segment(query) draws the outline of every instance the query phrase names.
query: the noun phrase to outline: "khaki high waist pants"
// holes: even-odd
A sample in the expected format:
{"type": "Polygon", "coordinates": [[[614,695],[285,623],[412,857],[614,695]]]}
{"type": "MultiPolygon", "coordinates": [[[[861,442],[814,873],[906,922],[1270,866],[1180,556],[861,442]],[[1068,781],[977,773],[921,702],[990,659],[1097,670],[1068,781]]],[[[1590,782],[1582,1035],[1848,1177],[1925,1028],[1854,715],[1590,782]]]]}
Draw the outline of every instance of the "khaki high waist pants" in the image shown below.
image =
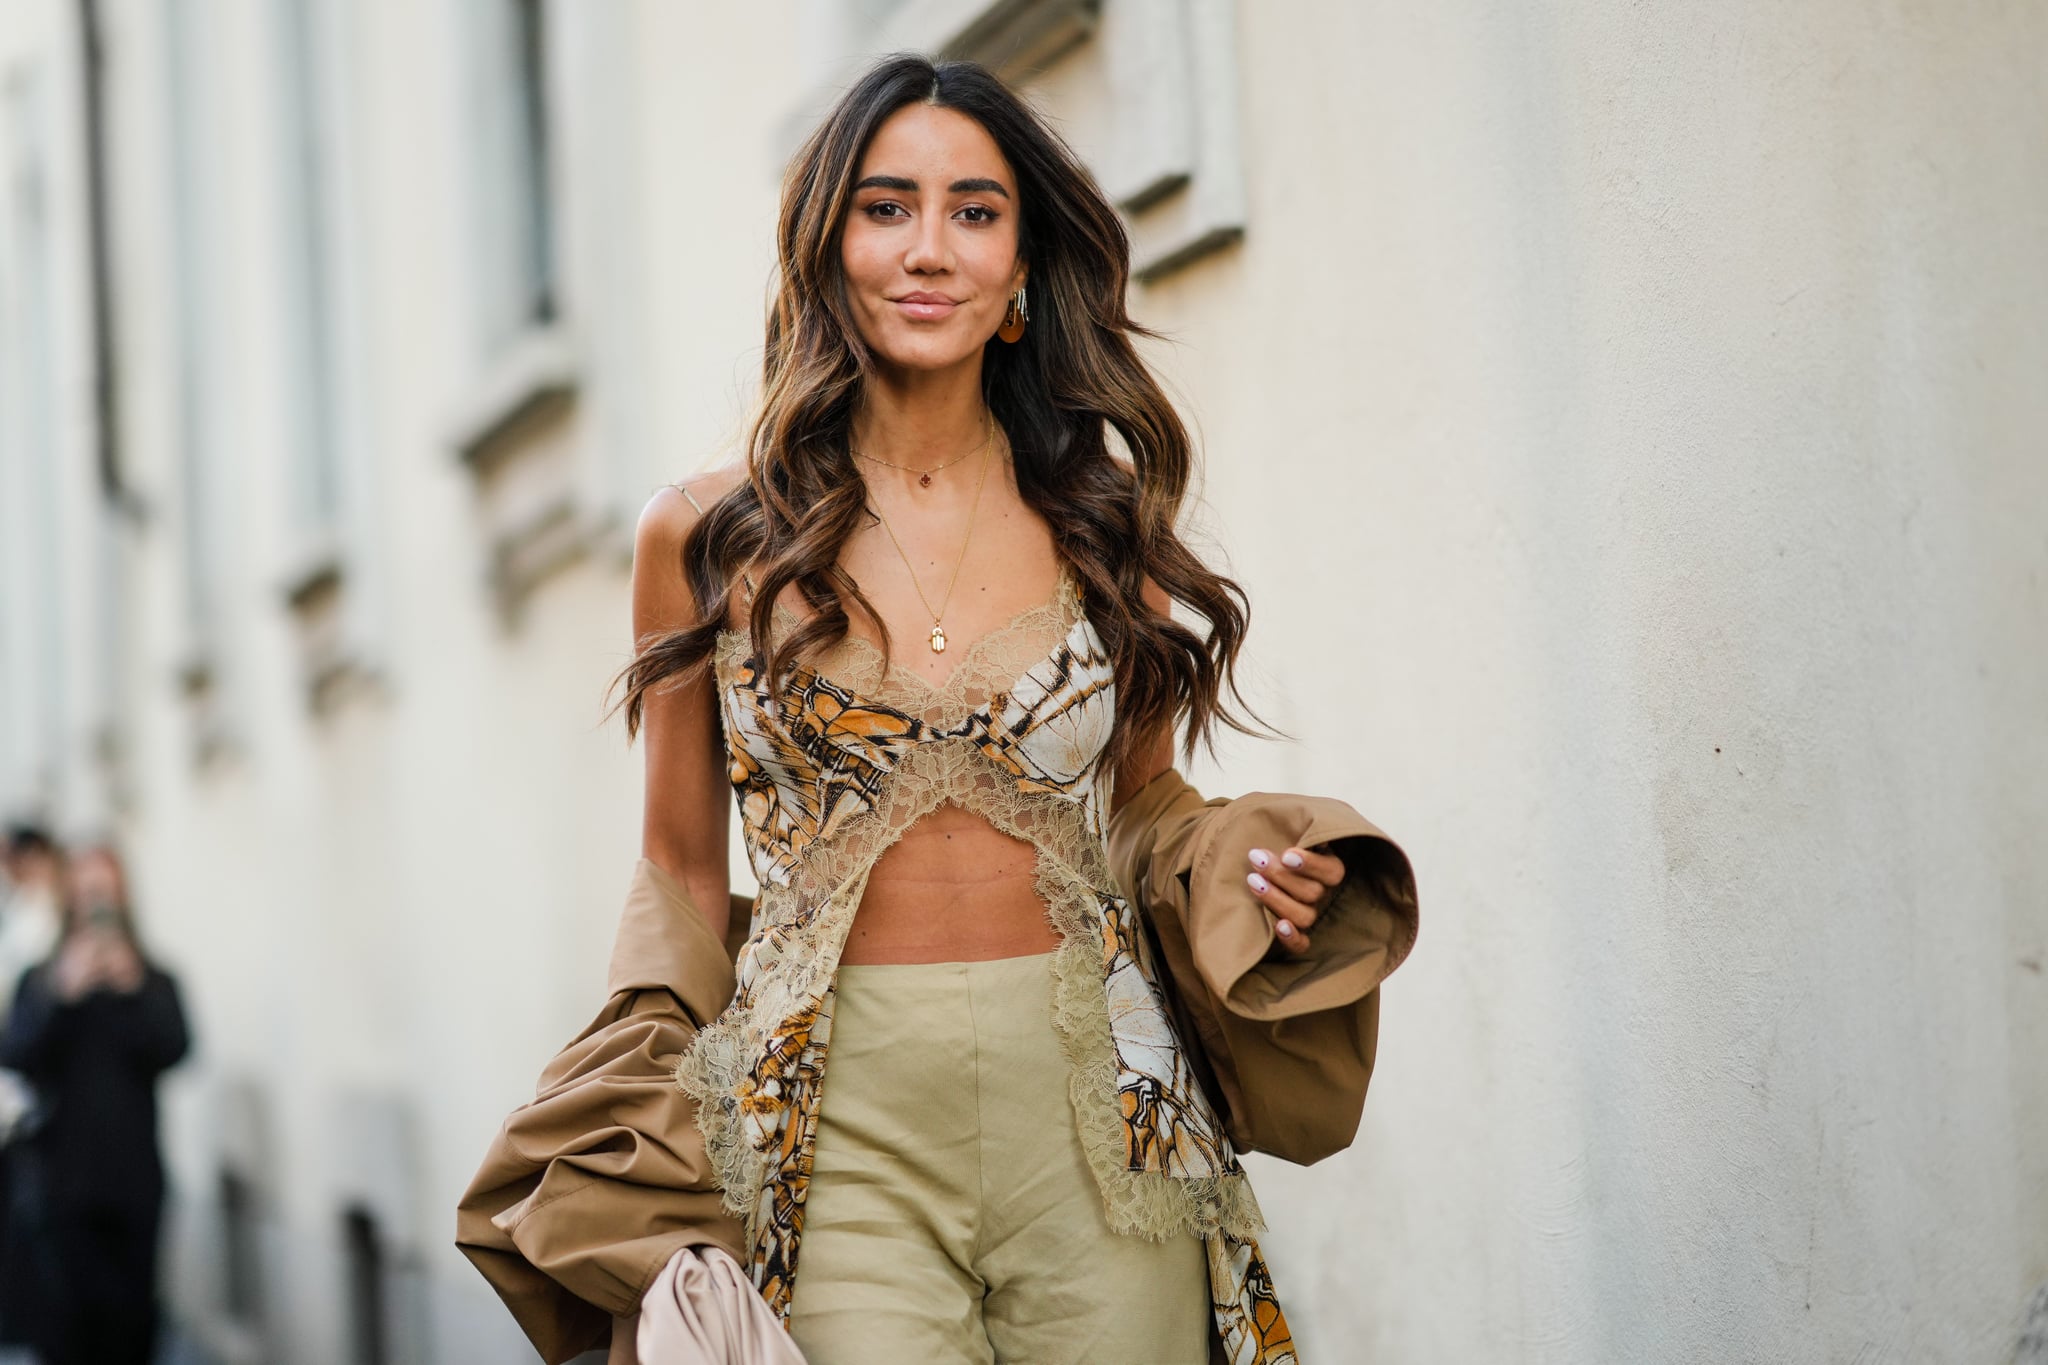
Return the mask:
{"type": "Polygon", "coordinates": [[[840,966],[822,1105],[795,1279],[791,1331],[811,1365],[902,1365],[907,1362],[1037,1365],[1205,1365],[1211,1314],[1204,1248],[1192,1234],[1162,1242],[1112,1233],[1078,1138],[1069,1093],[1069,1067],[1052,1032],[1050,954],[977,963],[840,966]]]}

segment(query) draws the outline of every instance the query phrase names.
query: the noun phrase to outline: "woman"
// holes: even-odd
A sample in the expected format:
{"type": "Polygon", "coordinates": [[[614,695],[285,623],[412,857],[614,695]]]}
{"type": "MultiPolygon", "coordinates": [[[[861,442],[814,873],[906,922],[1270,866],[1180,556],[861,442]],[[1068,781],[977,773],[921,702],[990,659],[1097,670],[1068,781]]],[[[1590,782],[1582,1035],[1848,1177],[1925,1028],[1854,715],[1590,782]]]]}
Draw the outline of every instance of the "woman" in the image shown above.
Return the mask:
{"type": "Polygon", "coordinates": [[[1247,723],[1229,705],[1247,616],[1241,591],[1191,554],[1174,529],[1192,462],[1185,428],[1132,347],[1126,240],[1117,216],[1068,149],[995,78],[974,65],[897,57],[857,82],[796,157],[785,181],[761,404],[744,464],[657,494],[639,524],[632,591],[638,656],[625,674],[628,727],[646,732],[644,852],[614,958],[612,1006],[544,1077],[541,1100],[515,1117],[466,1203],[462,1240],[552,1360],[589,1342],[544,1281],[624,1315],[679,1246],[730,1250],[812,1365],[903,1360],[1204,1362],[1293,1360],[1291,1341],[1255,1242],[1261,1220],[1236,1155],[1251,1145],[1312,1161],[1351,1140],[1370,1067],[1380,981],[1413,942],[1414,889],[1401,853],[1342,803],[1284,796],[1205,804],[1170,768],[1174,748],[1247,723]],[[725,784],[732,785],[760,892],[746,924],[729,918],[725,784]],[[668,1059],[692,1107],[620,1087],[668,1059]],[[744,932],[734,977],[712,955],[744,932]]]}
{"type": "Polygon", "coordinates": [[[28,1144],[35,1180],[36,1244],[45,1252],[31,1335],[47,1365],[143,1365],[152,1358],[157,1322],[156,1271],[165,1180],[157,1143],[156,1084],[161,1074],[188,1050],[187,1030],[174,979],[148,962],[137,943],[123,869],[114,851],[105,847],[85,850],[66,860],[63,933],[51,959],[24,974],[0,1039],[0,1064],[25,1074],[39,1096],[41,1125],[28,1144]]]}

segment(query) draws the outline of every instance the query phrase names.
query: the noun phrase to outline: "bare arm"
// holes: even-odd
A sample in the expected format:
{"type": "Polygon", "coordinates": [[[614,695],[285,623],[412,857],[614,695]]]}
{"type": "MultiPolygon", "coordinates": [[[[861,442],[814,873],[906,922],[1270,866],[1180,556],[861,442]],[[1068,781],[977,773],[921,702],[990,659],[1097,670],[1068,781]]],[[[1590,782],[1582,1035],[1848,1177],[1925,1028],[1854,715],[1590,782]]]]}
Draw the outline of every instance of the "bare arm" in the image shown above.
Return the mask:
{"type": "MultiPolygon", "coordinates": [[[[724,940],[729,914],[728,825],[731,803],[713,681],[707,668],[685,685],[651,689],[644,698],[642,742],[646,759],[642,855],[681,881],[716,938],[724,940]]],[[[696,607],[682,570],[680,546],[699,514],[680,490],[667,486],[654,495],[640,517],[636,533],[632,583],[632,628],[636,646],[650,637],[695,623],[696,607]]],[[[715,473],[692,480],[686,485],[698,504],[707,508],[735,482],[731,474],[715,473]]]]}

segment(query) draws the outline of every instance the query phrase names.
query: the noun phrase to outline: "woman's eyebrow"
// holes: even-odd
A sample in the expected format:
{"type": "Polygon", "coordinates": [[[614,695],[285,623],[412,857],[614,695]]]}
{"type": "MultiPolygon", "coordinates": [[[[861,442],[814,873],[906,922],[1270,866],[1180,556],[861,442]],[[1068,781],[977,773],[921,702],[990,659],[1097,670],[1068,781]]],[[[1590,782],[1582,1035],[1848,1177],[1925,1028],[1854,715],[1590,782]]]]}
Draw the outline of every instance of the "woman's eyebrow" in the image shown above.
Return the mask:
{"type": "MultiPolygon", "coordinates": [[[[882,174],[863,177],[853,188],[856,192],[868,189],[879,189],[905,193],[914,193],[920,188],[917,181],[907,177],[882,174]]],[[[1008,191],[1000,182],[989,178],[978,177],[956,180],[949,185],[949,193],[991,193],[1009,199],[1008,191]]]]}

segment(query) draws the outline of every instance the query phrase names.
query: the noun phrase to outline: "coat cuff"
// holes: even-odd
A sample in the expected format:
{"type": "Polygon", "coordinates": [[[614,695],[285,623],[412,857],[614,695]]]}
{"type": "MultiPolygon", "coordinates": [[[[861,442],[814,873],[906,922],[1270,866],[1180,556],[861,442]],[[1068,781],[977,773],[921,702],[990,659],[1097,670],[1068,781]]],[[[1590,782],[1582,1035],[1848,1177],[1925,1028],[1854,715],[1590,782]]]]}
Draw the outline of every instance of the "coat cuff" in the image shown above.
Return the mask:
{"type": "Polygon", "coordinates": [[[716,937],[680,882],[659,865],[644,857],[637,860],[617,930],[607,978],[608,995],[646,989],[665,989],[674,995],[699,1027],[725,1010],[736,990],[732,960],[726,944],[716,937]]]}
{"type": "Polygon", "coordinates": [[[1410,861],[1395,843],[1346,803],[1330,798],[1258,792],[1206,802],[1177,772],[1169,769],[1139,791],[1111,820],[1111,858],[1128,890],[1154,912],[1166,907],[1181,914],[1195,967],[1208,989],[1233,1015],[1269,1022],[1350,1005],[1366,996],[1407,957],[1417,934],[1417,895],[1410,861]],[[1301,957],[1267,958],[1276,940],[1273,916],[1254,900],[1245,884],[1246,850],[1328,844],[1347,872],[1310,934],[1311,950],[1301,957]]]}

